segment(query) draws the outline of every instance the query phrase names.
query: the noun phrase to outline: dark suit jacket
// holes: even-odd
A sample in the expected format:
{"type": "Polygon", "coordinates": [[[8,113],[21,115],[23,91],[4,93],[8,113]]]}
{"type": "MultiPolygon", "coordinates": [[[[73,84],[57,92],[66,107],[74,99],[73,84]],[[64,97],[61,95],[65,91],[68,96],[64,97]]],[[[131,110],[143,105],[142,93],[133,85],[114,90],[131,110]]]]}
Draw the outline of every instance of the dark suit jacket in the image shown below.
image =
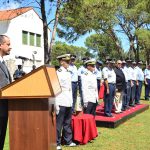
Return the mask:
{"type": "MultiPolygon", "coordinates": [[[[9,71],[7,70],[6,69],[4,65],[4,64],[1,63],[1,60],[0,62],[0,88],[1,88],[9,84],[10,82],[11,84],[11,77],[9,71]]],[[[1,99],[0,102],[0,117],[7,117],[8,115],[8,100],[1,99]]]]}
{"type": "Polygon", "coordinates": [[[114,70],[116,74],[116,90],[117,88],[119,92],[120,90],[120,92],[124,90],[125,90],[126,85],[125,78],[123,71],[119,68],[115,67],[114,70]]]}

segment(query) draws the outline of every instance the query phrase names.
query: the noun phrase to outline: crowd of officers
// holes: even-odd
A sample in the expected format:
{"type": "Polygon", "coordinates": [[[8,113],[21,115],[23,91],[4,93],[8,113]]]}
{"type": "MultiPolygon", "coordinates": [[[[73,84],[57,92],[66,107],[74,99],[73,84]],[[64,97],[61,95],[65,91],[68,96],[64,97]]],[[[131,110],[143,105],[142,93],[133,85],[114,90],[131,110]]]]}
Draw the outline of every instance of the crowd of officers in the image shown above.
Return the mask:
{"type": "Polygon", "coordinates": [[[60,84],[62,91],[55,99],[56,111],[56,117],[57,139],[57,149],[60,150],[61,146],[62,135],[64,141],[66,145],[71,146],[77,146],[72,140],[71,119],[72,114],[74,114],[78,90],[80,96],[82,107],[83,105],[83,110],[85,114],[90,114],[95,116],[96,112],[96,107],[98,104],[99,97],[98,97],[101,86],[104,85],[104,115],[107,117],[113,117],[112,112],[113,104],[115,107],[115,112],[120,113],[130,108],[140,104],[140,100],[143,82],[144,80],[146,89],[145,95],[145,99],[149,99],[150,87],[150,64],[147,68],[143,73],[142,68],[143,63],[140,61],[137,63],[129,59],[123,60],[124,61],[119,60],[115,61],[111,59],[106,60],[105,67],[101,61],[87,58],[82,58],[83,65],[78,68],[75,65],[76,55],[65,54],[57,57],[60,64],[60,68],[57,68],[57,73],[60,84]]]}

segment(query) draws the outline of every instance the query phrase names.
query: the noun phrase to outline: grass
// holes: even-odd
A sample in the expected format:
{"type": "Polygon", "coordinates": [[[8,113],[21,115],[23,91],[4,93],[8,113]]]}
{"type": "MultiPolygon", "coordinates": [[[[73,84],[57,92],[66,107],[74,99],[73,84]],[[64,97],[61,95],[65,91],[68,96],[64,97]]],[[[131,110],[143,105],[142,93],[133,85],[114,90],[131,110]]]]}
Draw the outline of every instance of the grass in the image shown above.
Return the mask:
{"type": "MultiPolygon", "coordinates": [[[[65,147],[64,145],[63,150],[150,150],[150,109],[146,111],[129,120],[123,124],[118,127],[114,129],[102,128],[103,127],[98,128],[99,133],[100,133],[98,137],[96,139],[89,143],[85,145],[78,146],[73,148],[65,147]]],[[[9,150],[9,148],[8,133],[7,135],[4,150],[9,150]]],[[[142,100],[142,103],[145,103],[150,104],[150,102],[142,100]]]]}

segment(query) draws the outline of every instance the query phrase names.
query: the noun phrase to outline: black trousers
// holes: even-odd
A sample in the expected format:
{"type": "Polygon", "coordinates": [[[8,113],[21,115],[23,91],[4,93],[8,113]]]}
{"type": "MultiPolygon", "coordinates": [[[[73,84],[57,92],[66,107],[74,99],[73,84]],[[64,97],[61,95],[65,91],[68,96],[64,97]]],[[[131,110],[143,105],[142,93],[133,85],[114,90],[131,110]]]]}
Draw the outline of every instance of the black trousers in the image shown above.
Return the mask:
{"type": "Polygon", "coordinates": [[[0,117],[0,150],[3,150],[5,140],[7,125],[8,117],[0,117]]]}
{"type": "Polygon", "coordinates": [[[69,107],[59,106],[60,108],[59,113],[56,117],[56,121],[57,137],[57,145],[61,145],[61,138],[62,140],[61,135],[62,135],[64,140],[67,145],[71,144],[72,142],[72,130],[71,126],[72,114],[72,107],[69,107]]]}
{"type": "Polygon", "coordinates": [[[85,114],[92,114],[94,117],[96,114],[96,109],[97,103],[88,102],[88,104],[84,111],[85,114]]]}
{"type": "Polygon", "coordinates": [[[99,96],[100,86],[100,81],[102,81],[97,79],[97,84],[98,94],[99,96]]]}
{"type": "Polygon", "coordinates": [[[72,91],[73,101],[72,112],[76,111],[75,110],[75,106],[77,98],[77,89],[78,85],[77,82],[72,82],[72,91]]]}

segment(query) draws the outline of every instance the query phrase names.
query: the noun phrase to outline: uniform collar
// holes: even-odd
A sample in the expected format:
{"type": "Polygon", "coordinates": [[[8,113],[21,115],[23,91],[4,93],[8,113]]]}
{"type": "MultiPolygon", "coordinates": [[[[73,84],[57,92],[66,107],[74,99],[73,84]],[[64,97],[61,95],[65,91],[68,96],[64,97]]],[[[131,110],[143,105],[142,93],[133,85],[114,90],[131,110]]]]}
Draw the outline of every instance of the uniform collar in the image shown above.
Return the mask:
{"type": "Polygon", "coordinates": [[[67,69],[62,66],[60,68],[64,71],[68,71],[69,68],[67,68],[67,69]]]}
{"type": "Polygon", "coordinates": [[[134,67],[137,68],[141,68],[138,66],[134,67]]]}

